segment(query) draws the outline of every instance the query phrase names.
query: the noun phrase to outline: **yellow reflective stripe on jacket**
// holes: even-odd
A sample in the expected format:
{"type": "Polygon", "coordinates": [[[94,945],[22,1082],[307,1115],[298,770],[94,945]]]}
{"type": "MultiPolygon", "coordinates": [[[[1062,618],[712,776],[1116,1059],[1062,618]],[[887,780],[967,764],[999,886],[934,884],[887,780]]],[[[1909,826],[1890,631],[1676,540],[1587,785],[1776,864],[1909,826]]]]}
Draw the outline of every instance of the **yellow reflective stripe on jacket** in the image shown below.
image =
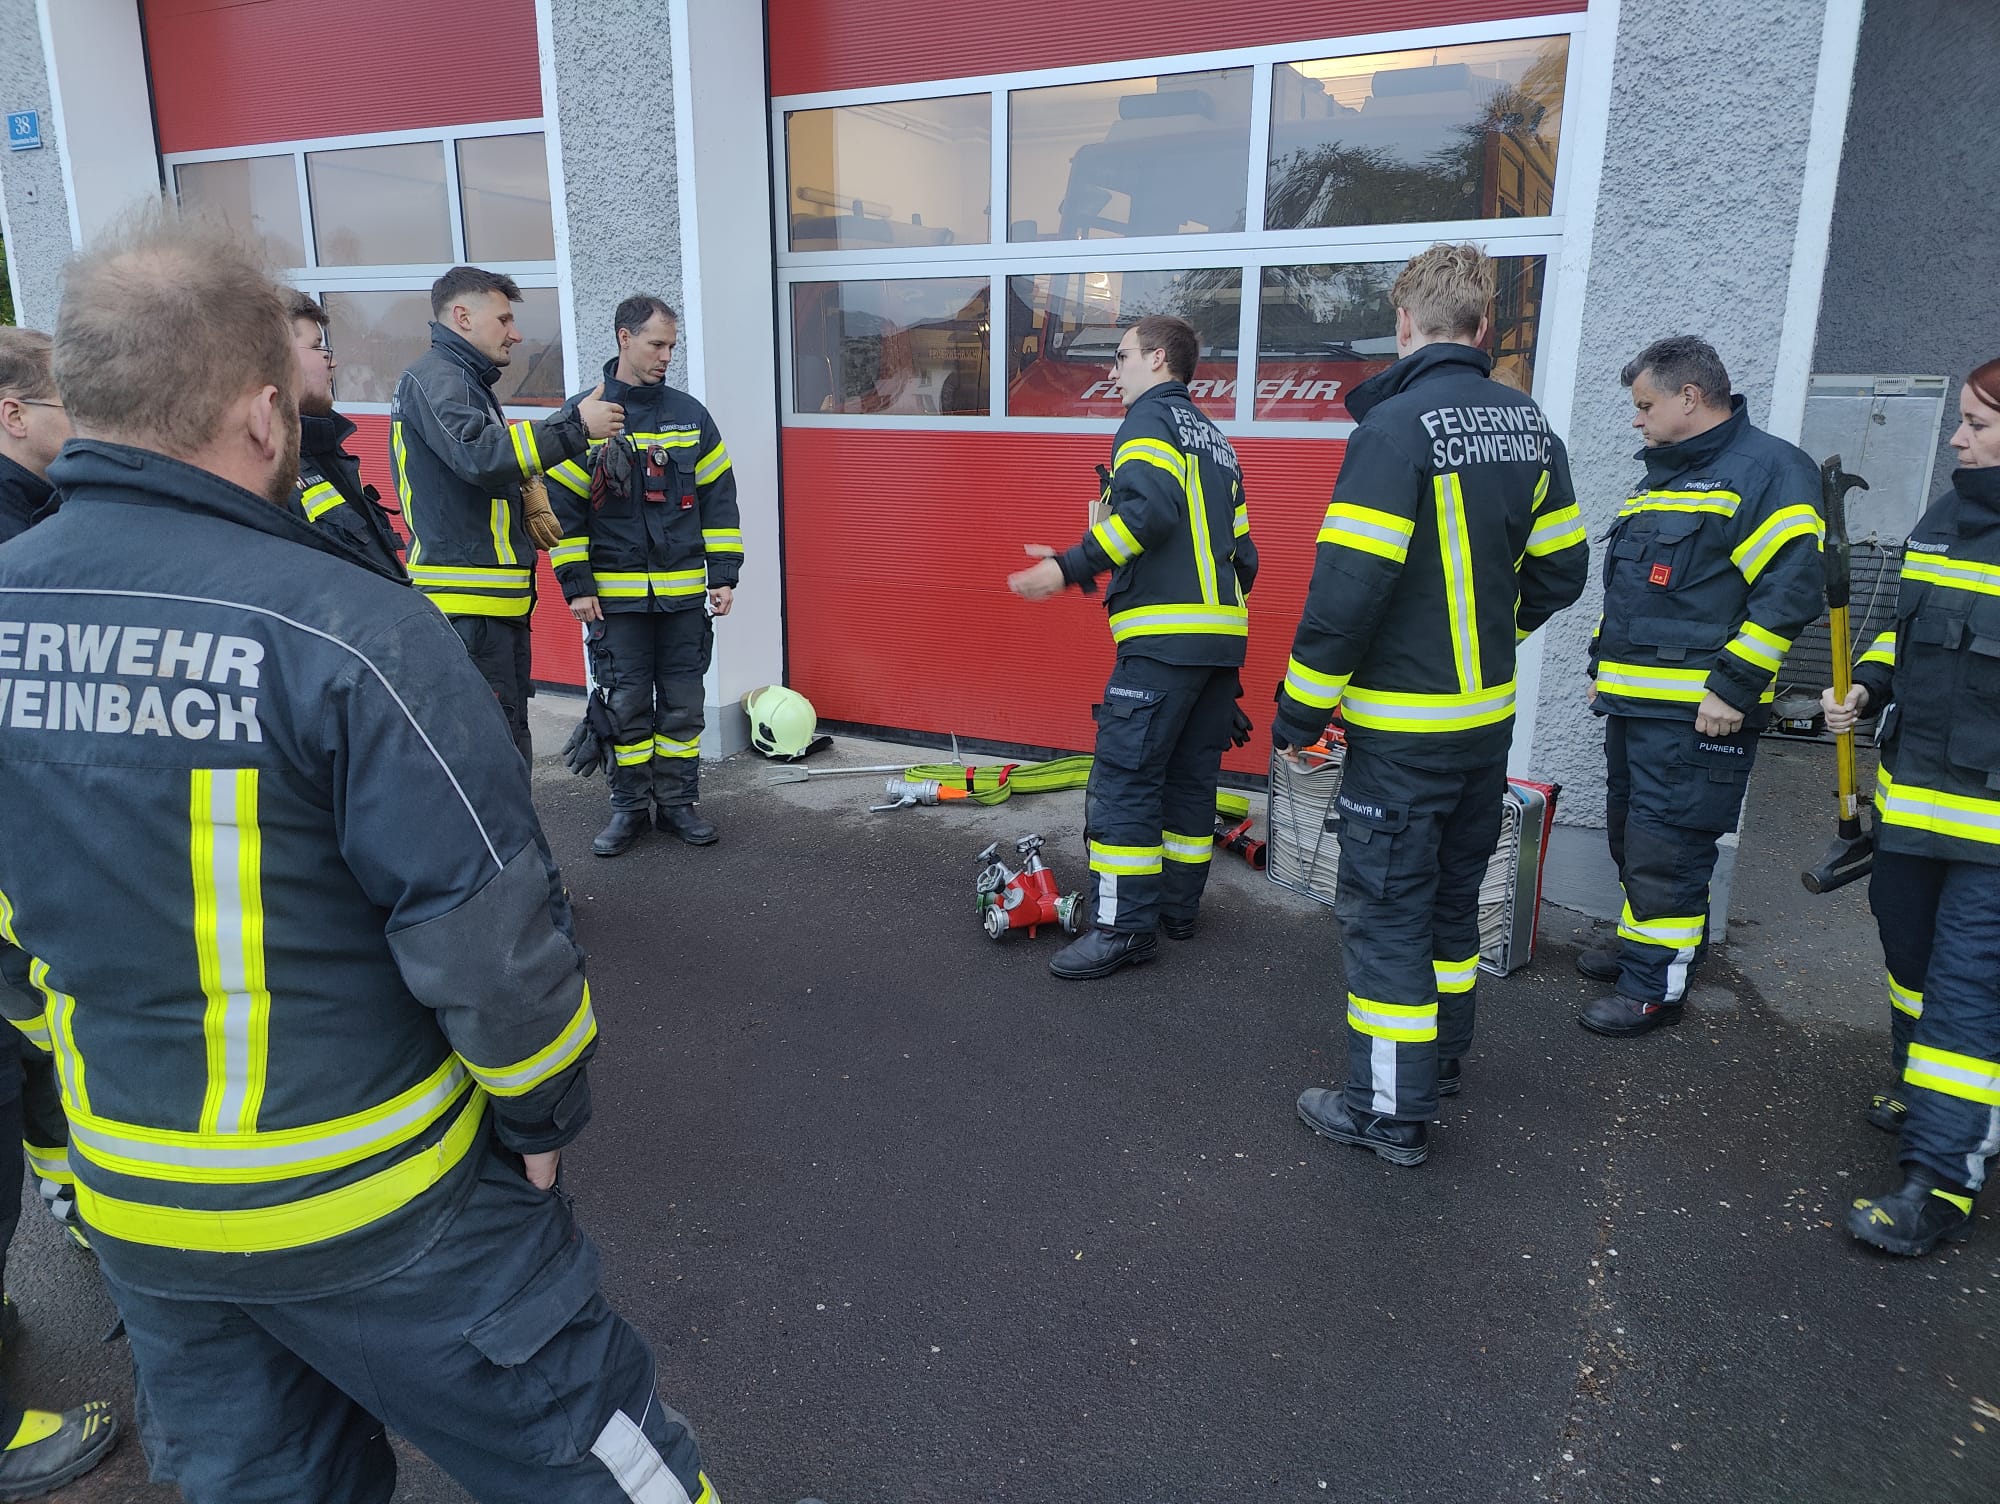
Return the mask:
{"type": "Polygon", "coordinates": [[[562,537],[555,547],[550,550],[548,555],[552,568],[588,562],[591,540],[586,536],[562,537]]]}
{"type": "Polygon", "coordinates": [[[1352,504],[1333,502],[1328,508],[1316,541],[1372,554],[1399,565],[1406,562],[1409,545],[1414,535],[1414,521],[1395,514],[1352,504]]]}
{"type": "Polygon", "coordinates": [[[1425,1042],[1437,1038],[1438,1007],[1436,1001],[1415,1005],[1391,1004],[1363,998],[1350,992],[1348,996],[1347,1023],[1356,1031],[1370,1036],[1403,1042],[1425,1042]]]}
{"type": "Polygon", "coordinates": [[[204,1018],[208,1078],[199,1121],[203,1133],[254,1133],[266,1085],[271,1001],[265,973],[265,917],[262,884],[262,840],[258,817],[259,773],[257,769],[191,770],[190,851],[193,887],[193,932],[201,984],[207,1003],[204,1018]]]}
{"type": "MultiPolygon", "coordinates": [[[[37,988],[43,992],[43,1008],[39,1014],[31,1018],[20,1018],[9,1015],[8,1020],[23,1037],[44,1052],[52,1051],[50,996],[47,991],[37,988]]],[[[14,928],[14,909],[11,901],[4,892],[0,892],[0,938],[24,952],[14,928]]],[[[31,957],[30,964],[31,979],[36,964],[31,957]]]]}
{"type": "Polygon", "coordinates": [[[534,423],[526,420],[509,422],[508,427],[520,473],[524,479],[541,474],[543,467],[534,423]]]}
{"type": "Polygon", "coordinates": [[[732,468],[732,463],[723,443],[719,440],[716,446],[698,460],[694,474],[697,485],[707,485],[732,468]]]}
{"type": "Polygon", "coordinates": [[[1185,491],[1195,563],[1203,602],[1209,605],[1220,605],[1214,553],[1199,462],[1190,456],[1186,463],[1185,491]]]}
{"type": "Polygon", "coordinates": [[[76,1177],[70,1167],[66,1148],[62,1146],[43,1146],[30,1143],[23,1140],[23,1151],[31,1170],[39,1180],[66,1185],[73,1185],[76,1177]]]}
{"type": "Polygon", "coordinates": [[[526,1059],[507,1066],[484,1066],[468,1060],[467,1069],[485,1090],[500,1097],[520,1096],[572,1065],[597,1033],[588,987],[585,982],[578,1008],[553,1041],[526,1059]]]}
{"type": "Polygon", "coordinates": [[[1708,671],[1704,669],[1686,669],[1601,660],[1594,685],[1598,692],[1633,699],[1698,704],[1707,692],[1708,671]]]}
{"type": "Polygon", "coordinates": [[[1471,958],[1460,961],[1433,960],[1434,981],[1437,991],[1442,995],[1456,995],[1472,991],[1476,986],[1479,956],[1475,953],[1471,958]]]}
{"type": "Polygon", "coordinates": [[[1434,478],[1435,516],[1458,687],[1463,694],[1483,689],[1473,563],[1461,481],[1456,471],[1434,478]]]}
{"type": "Polygon", "coordinates": [[[1142,846],[1110,845],[1087,839],[1090,870],[1118,875],[1143,875],[1160,873],[1163,867],[1164,851],[1162,845],[1142,846]]]}
{"type": "Polygon", "coordinates": [[[169,1130],[122,1123],[87,1114],[73,1114],[70,1119],[72,1142],[89,1162],[129,1177],[207,1184],[258,1184],[335,1171],[416,1140],[476,1086],[460,1058],[449,1054],[435,1071],[385,1103],[343,1117],[282,1130],[243,1133],[169,1130]]]}
{"type": "Polygon", "coordinates": [[[1577,505],[1572,502],[1535,519],[1525,550],[1527,555],[1541,558],[1587,541],[1587,534],[1577,505]]]}
{"type": "Polygon", "coordinates": [[[1745,621],[1735,639],[1728,643],[1725,650],[1745,662],[1765,673],[1776,674],[1792,644],[1791,640],[1770,631],[1753,622],[1745,621]]]}
{"type": "Polygon", "coordinates": [[[1906,553],[1902,568],[1902,578],[1985,595],[2000,595],[2000,567],[1941,555],[1913,551],[1906,553]]]}
{"type": "Polygon", "coordinates": [[[1166,860],[1190,864],[1200,864],[1210,862],[1212,858],[1214,839],[1212,829],[1209,833],[1194,835],[1163,831],[1162,850],[1166,860]]]}
{"type": "Polygon", "coordinates": [[[1904,1078],[1907,1083],[1986,1105],[2000,1107],[2000,1062],[1944,1050],[1914,1042],[1910,1045],[1904,1078]]]}
{"type": "Polygon", "coordinates": [[[694,758],[699,756],[699,739],[684,740],[655,733],[652,744],[655,756],[665,758],[694,758]]]}
{"type": "Polygon", "coordinates": [[[1893,974],[1884,972],[1893,1008],[1913,1018],[1921,1017],[1923,1010],[1923,991],[1908,988],[1899,983],[1893,974]]]}
{"type": "Polygon", "coordinates": [[[1673,949],[1687,949],[1699,946],[1703,937],[1704,919],[1703,915],[1659,917],[1642,920],[1635,916],[1629,902],[1625,902],[1616,934],[1621,938],[1638,943],[1673,949]]]}
{"type": "Polygon", "coordinates": [[[1652,491],[1648,490],[1630,497],[1620,506],[1620,517],[1648,511],[1691,512],[1732,517],[1741,505],[1741,494],[1726,490],[1692,491],[1652,491]]]}
{"type": "Polygon", "coordinates": [[[1233,537],[1241,537],[1249,533],[1250,525],[1247,508],[1247,504],[1239,504],[1234,510],[1232,520],[1233,537]]]}
{"type": "Polygon", "coordinates": [[[1350,725],[1377,730],[1417,734],[1435,734],[1468,730],[1504,722],[1514,714],[1516,687],[1511,681],[1507,685],[1463,693],[1430,693],[1380,691],[1349,683],[1341,701],[1341,716],[1350,725]]]}
{"type": "Polygon", "coordinates": [[[1112,614],[1109,620],[1115,643],[1136,637],[1187,634],[1247,636],[1247,608],[1243,606],[1187,604],[1137,607],[1112,614]]]}
{"type": "Polygon", "coordinates": [[[519,562],[512,544],[511,505],[505,498],[491,498],[490,532],[497,562],[501,565],[513,565],[519,562]]]}
{"type": "Polygon", "coordinates": [[[1129,440],[1117,447],[1112,468],[1114,472],[1129,461],[1148,463],[1165,471],[1185,488],[1188,467],[1182,453],[1166,441],[1143,437],[1129,440]]]}
{"type": "Polygon", "coordinates": [[[1314,670],[1293,657],[1288,660],[1286,677],[1283,686],[1285,693],[1299,703],[1316,709],[1331,710],[1339,701],[1351,677],[1347,674],[1331,675],[1314,670]]]}
{"type": "Polygon", "coordinates": [[[395,480],[405,525],[409,532],[407,564],[414,567],[420,559],[421,545],[417,532],[412,492],[407,473],[407,453],[403,433],[403,423],[399,420],[392,424],[392,448],[395,471],[395,480]]]}
{"type": "Polygon", "coordinates": [[[446,616],[477,616],[506,619],[528,616],[534,603],[524,594],[517,598],[501,598],[492,596],[461,594],[444,591],[425,590],[425,597],[446,616]]]}
{"type": "Polygon", "coordinates": [[[555,481],[579,496],[587,498],[590,492],[591,477],[589,471],[577,461],[572,459],[563,461],[546,472],[547,478],[555,481]]]}
{"type": "Polygon", "coordinates": [[[315,522],[334,508],[344,504],[344,498],[332,484],[323,481],[306,488],[301,494],[300,503],[308,521],[315,522]]]}
{"type": "Polygon", "coordinates": [[[51,1046],[66,1112],[89,1112],[90,1103],[85,1063],[75,1041],[74,1022],[76,1001],[73,996],[55,989],[49,980],[49,967],[37,958],[30,965],[30,983],[45,998],[51,1038],[51,1046]]]}
{"type": "Polygon", "coordinates": [[[705,552],[723,554],[741,554],[745,551],[743,535],[739,529],[703,528],[702,535],[705,552]]]}
{"type": "Polygon", "coordinates": [[[1731,552],[1731,559],[1747,583],[1753,584],[1781,549],[1798,538],[1812,538],[1816,550],[1824,534],[1824,525],[1816,509],[1805,504],[1780,509],[1767,518],[1754,532],[1731,552]]]}
{"type": "Polygon", "coordinates": [[[1123,565],[1142,552],[1143,548],[1122,517],[1113,514],[1104,521],[1091,527],[1091,534],[1115,566],[1123,565]]]}
{"type": "Polygon", "coordinates": [[[409,571],[413,584],[445,614],[511,618],[528,614],[532,606],[532,570],[495,566],[410,564],[409,571]]]}
{"type": "Polygon", "coordinates": [[[270,1207],[212,1210],[154,1205],[105,1196],[80,1180],[77,1187],[78,1211],[89,1228],[128,1242],[200,1252],[258,1253],[322,1242],[380,1221],[442,1181],[479,1142],[488,1098],[483,1092],[473,1092],[442,1140],[399,1163],[345,1187],[270,1207]]]}
{"type": "Polygon", "coordinates": [[[1896,782],[1887,767],[1879,767],[1874,804],[1880,823],[1924,831],[1987,845],[2000,845],[2000,799],[1988,799],[1948,793],[1896,782]]]}
{"type": "Polygon", "coordinates": [[[643,599],[650,595],[673,596],[701,595],[707,588],[705,567],[689,570],[665,571],[599,572],[595,575],[599,596],[608,599],[643,599]]]}
{"type": "Polygon", "coordinates": [[[1858,663],[1879,663],[1893,668],[1896,660],[1896,633],[1892,630],[1878,634],[1860,658],[1858,663]]]}

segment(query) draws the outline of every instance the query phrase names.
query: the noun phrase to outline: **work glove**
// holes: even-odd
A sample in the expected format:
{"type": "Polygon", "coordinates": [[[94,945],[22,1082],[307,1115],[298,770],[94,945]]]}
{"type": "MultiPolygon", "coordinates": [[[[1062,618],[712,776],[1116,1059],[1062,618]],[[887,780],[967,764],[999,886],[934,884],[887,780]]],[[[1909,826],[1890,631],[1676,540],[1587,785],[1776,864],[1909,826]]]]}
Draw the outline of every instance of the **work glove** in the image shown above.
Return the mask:
{"type": "Polygon", "coordinates": [[[1239,705],[1232,708],[1232,724],[1229,735],[1232,745],[1239,748],[1247,746],[1253,730],[1253,722],[1239,705]]]}
{"type": "Polygon", "coordinates": [[[553,548],[560,542],[563,534],[548,499],[545,483],[540,477],[529,477],[522,482],[521,489],[525,527],[536,547],[544,552],[553,548]]]}
{"type": "Polygon", "coordinates": [[[586,714],[578,722],[564,745],[562,753],[565,763],[573,774],[587,778],[598,771],[603,761],[603,747],[586,714]]]}

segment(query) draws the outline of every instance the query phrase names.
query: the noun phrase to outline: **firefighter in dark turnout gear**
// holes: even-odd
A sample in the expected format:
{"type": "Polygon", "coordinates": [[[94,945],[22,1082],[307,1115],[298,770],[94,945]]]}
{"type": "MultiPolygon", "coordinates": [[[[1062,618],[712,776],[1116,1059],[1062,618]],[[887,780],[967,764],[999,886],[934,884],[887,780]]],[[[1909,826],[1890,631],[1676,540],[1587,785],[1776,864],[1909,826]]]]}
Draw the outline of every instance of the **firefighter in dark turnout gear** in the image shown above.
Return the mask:
{"type": "Polygon", "coordinates": [[[1577,963],[1586,976],[1617,983],[1615,992],[1586,1007],[1579,1022],[1594,1032],[1620,1038],[1676,1024],[1706,936],[1709,881],[1720,836],[1735,829],[1779,668],[1794,639],[1824,608],[1818,468],[1802,450],[1753,428],[1714,350],[1697,338],[1677,337],[1648,346],[1623,372],[1644,438],[1645,483],[1619,508],[1605,553],[1603,614],[1591,647],[1592,709],[1606,721],[1608,839],[1624,890],[1616,947],[1587,950],[1577,963]]]}
{"type": "Polygon", "coordinates": [[[1238,457],[1218,428],[1195,407],[1186,388],[1199,352],[1196,331],[1177,317],[1153,316],[1138,321],[1121,336],[1111,373],[1128,410],[1114,440],[1113,461],[1097,520],[1081,541],[1062,553],[1039,544],[1027,550],[1041,562],[1010,577],[1009,586],[1028,600],[1047,598],[1069,585],[1092,588],[1098,575],[1111,571],[1105,602],[1117,656],[1102,704],[1092,710],[1099,729],[1086,799],[1086,836],[1095,895],[1094,925],[1052,958],[1050,970],[1061,978],[1095,978],[1154,955],[1156,926],[1176,939],[1192,938],[1212,856],[1216,786],[1223,752],[1234,728],[1247,635],[1247,599],[1258,568],[1238,457]]]}
{"type": "Polygon", "coordinates": [[[1349,393],[1346,406],[1357,420],[1321,531],[1307,601],[1279,697],[1272,738],[1281,753],[1312,744],[1338,708],[1348,744],[1338,805],[1340,857],[1336,897],[1347,983],[1348,1074],[1345,1089],[1307,1088],[1297,1110],[1314,1131],[1409,1166],[1423,1162],[1439,1095],[1455,1092],[1473,1032],[1479,948],[1478,889],[1499,836],[1515,701],[1516,644],[1582,593],[1588,550],[1562,445],[1531,398],[1490,378],[1484,343],[1495,286],[1493,263],[1473,246],[1436,246],[1409,262],[1394,287],[1400,360],[1349,393]]]}
{"type": "Polygon", "coordinates": [[[568,460],[550,470],[551,501],[562,537],[549,556],[572,612],[588,629],[594,678],[607,687],[614,732],[610,822],[592,843],[595,855],[612,857],[627,849],[658,813],[658,824],[694,846],[714,843],[718,831],[696,808],[705,675],[713,645],[712,616],[728,615],[745,554],[732,463],[715,423],[701,402],[664,382],[677,339],[677,316],[658,298],[640,294],[621,302],[614,319],[620,354],[606,363],[600,391],[625,411],[624,438],[593,445],[590,463],[568,460]]]}
{"type": "Polygon", "coordinates": [[[329,318],[320,304],[305,294],[288,288],[294,344],[298,365],[301,434],[299,480],[290,505],[305,520],[324,529],[336,541],[381,572],[406,579],[400,542],[375,487],[362,482],[358,461],[343,449],[356,426],[333,410],[332,377],[338,366],[329,346],[329,318]]]}
{"type": "Polygon", "coordinates": [[[20,534],[55,508],[54,492],[46,472],[72,430],[52,377],[49,336],[34,330],[0,327],[0,544],[20,534]]]}
{"type": "Polygon", "coordinates": [[[1857,711],[1881,707],[1870,902],[1879,923],[1894,1022],[1892,1049],[1901,1082],[1887,1097],[1905,1106],[1884,1125],[1899,1129],[1902,1183],[1891,1192],[1855,1200],[1847,1223],[1855,1237],[1900,1254],[1919,1255],[1970,1230],[1973,1201],[2000,1146],[2000,944],[2000,359],[1972,371],[1961,392],[1961,424],[1949,441],[1960,459],[1949,491],[1931,505],[1907,541],[1894,624],[1866,649],[1846,706],[1824,695],[1829,730],[1851,730],[1857,711]]]}
{"type": "Polygon", "coordinates": [[[593,393],[542,420],[508,421],[491,389],[520,339],[511,306],[523,297],[511,278],[471,267],[456,267],[432,285],[431,348],[400,377],[391,406],[391,455],[404,521],[411,534],[407,568],[412,581],[447,616],[499,701],[522,757],[533,760],[527,713],[531,666],[529,619],[533,607],[536,546],[525,524],[522,485],[560,462],[583,454],[588,441],[621,431],[622,413],[593,393]]]}
{"type": "Polygon", "coordinates": [[[652,1354],[599,1294],[597,1256],[554,1186],[558,1157],[589,1119],[587,1064],[597,1033],[580,951],[558,922],[559,877],[540,849],[528,768],[507,742],[494,698],[433,606],[349,557],[287,506],[296,477],[295,368],[283,298],[233,240],[201,225],[165,223],[123,232],[68,267],[56,351],[56,377],[80,433],[53,468],[65,510],[0,553],[0,632],[18,635],[20,666],[1,678],[0,770],[21,795],[0,804],[0,1009],[55,1058],[72,1129],[81,1211],[132,1343],[151,1465],[193,1504],[383,1504],[395,1485],[385,1425],[409,1438],[479,1499],[710,1499],[688,1427],[654,1395],[652,1354]]]}

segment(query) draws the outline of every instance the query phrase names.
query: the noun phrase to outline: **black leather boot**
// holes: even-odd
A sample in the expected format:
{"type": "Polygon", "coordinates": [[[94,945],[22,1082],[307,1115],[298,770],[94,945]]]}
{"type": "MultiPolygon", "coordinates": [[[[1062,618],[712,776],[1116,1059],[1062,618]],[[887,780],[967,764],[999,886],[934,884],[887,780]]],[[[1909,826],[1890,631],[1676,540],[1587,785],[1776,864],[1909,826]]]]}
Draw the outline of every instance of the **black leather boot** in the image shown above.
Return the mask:
{"type": "Polygon", "coordinates": [[[1589,1031],[1610,1037],[1631,1037],[1645,1034],[1659,1028],[1676,1026],[1682,1021],[1683,1005],[1641,1002],[1616,993],[1592,1002],[1579,1016],[1578,1022],[1589,1031]]]}
{"type": "Polygon", "coordinates": [[[1198,916],[1190,915],[1185,917],[1163,916],[1160,925],[1163,932],[1170,938],[1177,941],[1185,941],[1193,938],[1198,928],[1198,916]]]}
{"type": "Polygon", "coordinates": [[[25,1500],[39,1498],[90,1470],[111,1450],[118,1437],[118,1423],[108,1404],[93,1400],[76,1409],[56,1414],[28,1410],[16,1439],[41,1433],[37,1438],[0,1452],[0,1500],[25,1500]]]}
{"type": "Polygon", "coordinates": [[[614,809],[609,822],[592,841],[592,852],[599,857],[612,857],[623,853],[647,830],[649,823],[647,810],[643,809],[614,809]]]}
{"type": "Polygon", "coordinates": [[[657,812],[658,827],[664,832],[676,834],[687,844],[698,846],[712,844],[718,840],[719,833],[715,825],[701,816],[694,805],[662,806],[657,812]]]}
{"type": "Polygon", "coordinates": [[[1437,1076],[1437,1092],[1439,1096],[1456,1095],[1460,1091],[1462,1083],[1462,1065],[1459,1059],[1439,1059],[1437,1076]]]}
{"type": "Polygon", "coordinates": [[[1857,1239],[1901,1256],[1927,1255],[1940,1241],[1962,1237],[1969,1231],[1972,1217],[1973,1194],[1962,1186],[1948,1184],[1926,1167],[1913,1163],[1903,1166],[1905,1178],[1897,1189],[1880,1197],[1855,1199],[1848,1215],[1848,1229],[1857,1239]]]}
{"type": "Polygon", "coordinates": [[[1154,958],[1158,942],[1152,933],[1122,932],[1092,928],[1066,946],[1050,962],[1050,973],[1064,979],[1093,979],[1107,976],[1129,964],[1139,964],[1154,958]]]}
{"type": "Polygon", "coordinates": [[[1609,944],[1587,947],[1577,957],[1575,968],[1579,974],[1592,980],[1614,984],[1620,976],[1621,943],[1615,941],[1609,944]]]}
{"type": "Polygon", "coordinates": [[[1334,1141],[1372,1150],[1378,1157],[1394,1164],[1411,1167],[1423,1164],[1428,1154],[1428,1123],[1404,1121],[1351,1111],[1340,1091],[1315,1086],[1300,1093],[1297,1104],[1298,1117],[1315,1132],[1334,1141]]]}
{"type": "Polygon", "coordinates": [[[1893,1090],[1876,1091],[1871,1095],[1870,1104],[1864,1115],[1871,1125],[1892,1134],[1900,1133],[1903,1121],[1907,1115],[1908,1107],[1901,1094],[1893,1090]]]}

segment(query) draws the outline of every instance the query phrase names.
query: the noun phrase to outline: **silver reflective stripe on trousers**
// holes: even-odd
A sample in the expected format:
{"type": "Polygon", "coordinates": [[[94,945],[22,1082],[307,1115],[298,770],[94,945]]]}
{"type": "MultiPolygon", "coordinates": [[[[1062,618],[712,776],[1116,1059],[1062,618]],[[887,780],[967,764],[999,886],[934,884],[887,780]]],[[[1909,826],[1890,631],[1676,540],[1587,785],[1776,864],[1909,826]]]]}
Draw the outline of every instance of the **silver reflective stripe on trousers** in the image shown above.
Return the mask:
{"type": "Polygon", "coordinates": [[[609,1418],[590,1451],[604,1465],[633,1504],[693,1504],[689,1495],[642,1429],[621,1408],[609,1418]]]}
{"type": "Polygon", "coordinates": [[[1118,873],[1107,871],[1098,871],[1098,895],[1094,921],[1097,927],[1108,928],[1114,925],[1119,916],[1118,873]]]}
{"type": "Polygon", "coordinates": [[[1377,1036],[1371,1039],[1370,1052],[1373,1099],[1373,1110],[1379,1115],[1393,1118],[1397,1110],[1397,1053],[1395,1041],[1377,1036]]]}

